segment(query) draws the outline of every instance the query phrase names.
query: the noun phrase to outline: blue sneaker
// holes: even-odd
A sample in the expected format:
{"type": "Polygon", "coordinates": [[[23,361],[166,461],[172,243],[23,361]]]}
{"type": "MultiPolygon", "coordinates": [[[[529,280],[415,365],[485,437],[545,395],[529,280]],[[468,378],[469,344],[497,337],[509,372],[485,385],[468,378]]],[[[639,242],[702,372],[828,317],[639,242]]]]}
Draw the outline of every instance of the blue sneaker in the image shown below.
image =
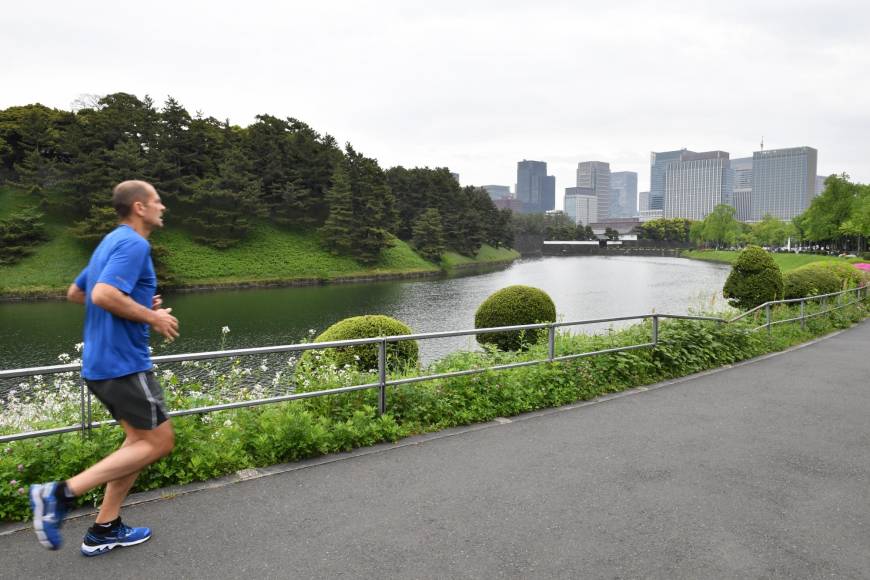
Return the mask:
{"type": "Polygon", "coordinates": [[[104,554],[117,547],[126,547],[143,543],[151,538],[151,529],[146,527],[130,527],[119,521],[118,525],[104,532],[89,529],[81,546],[81,554],[89,557],[104,554]]]}
{"type": "Polygon", "coordinates": [[[57,500],[56,493],[58,482],[50,482],[45,484],[35,484],[30,486],[30,502],[33,515],[33,525],[39,541],[45,547],[52,550],[58,550],[63,542],[60,532],[67,506],[57,500]]]}

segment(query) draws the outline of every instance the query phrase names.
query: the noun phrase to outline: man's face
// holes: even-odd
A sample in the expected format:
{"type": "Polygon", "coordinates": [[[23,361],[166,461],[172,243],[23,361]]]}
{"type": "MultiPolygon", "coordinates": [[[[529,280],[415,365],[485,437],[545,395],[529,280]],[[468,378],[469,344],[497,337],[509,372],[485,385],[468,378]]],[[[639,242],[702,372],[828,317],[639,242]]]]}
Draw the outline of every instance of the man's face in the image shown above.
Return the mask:
{"type": "Polygon", "coordinates": [[[163,226],[162,216],[166,209],[156,191],[152,189],[146,202],[142,203],[142,216],[144,223],[152,229],[159,228],[163,226]]]}

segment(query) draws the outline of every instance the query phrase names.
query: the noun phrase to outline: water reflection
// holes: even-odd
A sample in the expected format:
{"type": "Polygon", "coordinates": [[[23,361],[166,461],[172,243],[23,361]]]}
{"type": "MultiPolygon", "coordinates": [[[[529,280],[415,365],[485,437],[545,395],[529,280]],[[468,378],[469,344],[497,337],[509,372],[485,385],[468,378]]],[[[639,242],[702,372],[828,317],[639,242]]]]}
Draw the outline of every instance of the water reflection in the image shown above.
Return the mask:
{"type": "MultiPolygon", "coordinates": [[[[553,297],[560,320],[592,319],[656,312],[677,314],[721,305],[721,289],[729,270],[728,266],[673,258],[596,256],[592,257],[553,257],[519,261],[508,269],[481,275],[452,278],[293,288],[252,289],[197,293],[179,293],[164,298],[181,320],[182,337],[170,346],[154,339],[155,353],[160,354],[294,343],[309,337],[310,329],[318,333],[341,318],[364,314],[385,314],[400,319],[417,332],[471,329],[476,308],[491,293],[510,284],[526,284],[541,288],[553,297]],[[222,341],[221,327],[230,326],[230,332],[222,341]]],[[[82,309],[67,303],[0,303],[0,369],[56,364],[59,352],[73,353],[73,345],[81,340],[82,309]]],[[[430,361],[452,350],[476,347],[472,336],[426,341],[420,344],[422,360],[430,361]]]]}

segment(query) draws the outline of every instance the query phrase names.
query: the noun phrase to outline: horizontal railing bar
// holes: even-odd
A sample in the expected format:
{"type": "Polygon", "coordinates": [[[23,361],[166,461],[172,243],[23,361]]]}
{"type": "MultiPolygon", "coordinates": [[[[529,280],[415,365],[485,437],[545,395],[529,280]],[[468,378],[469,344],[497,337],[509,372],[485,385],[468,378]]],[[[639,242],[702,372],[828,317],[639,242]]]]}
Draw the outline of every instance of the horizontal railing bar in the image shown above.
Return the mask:
{"type": "Polygon", "coordinates": [[[703,316],[685,315],[678,315],[663,314],[657,315],[659,318],[693,320],[712,321],[724,323],[728,322],[726,319],[718,317],[703,316]]]}
{"type": "Polygon", "coordinates": [[[619,347],[597,351],[558,356],[553,358],[553,361],[571,360],[572,359],[587,357],[596,355],[626,351],[635,350],[643,348],[654,347],[656,343],[651,342],[642,344],[623,347],[619,347]]]}
{"type": "Polygon", "coordinates": [[[411,377],[386,381],[386,386],[396,386],[413,383],[422,382],[430,380],[463,376],[497,370],[502,370],[527,366],[548,362],[548,359],[538,359],[531,361],[527,361],[474,369],[468,369],[461,371],[456,371],[416,377],[411,377]]]}
{"type": "Polygon", "coordinates": [[[6,435],[0,436],[0,444],[13,441],[46,436],[71,432],[81,431],[84,427],[80,424],[78,425],[27,432],[10,435],[6,435]]]}
{"type": "Polygon", "coordinates": [[[238,408],[250,407],[273,403],[312,398],[333,394],[339,394],[375,388],[379,386],[379,383],[369,383],[362,385],[356,385],[316,391],[304,392],[248,401],[241,401],[230,403],[173,411],[168,414],[170,416],[180,416],[226,410],[238,408]]]}

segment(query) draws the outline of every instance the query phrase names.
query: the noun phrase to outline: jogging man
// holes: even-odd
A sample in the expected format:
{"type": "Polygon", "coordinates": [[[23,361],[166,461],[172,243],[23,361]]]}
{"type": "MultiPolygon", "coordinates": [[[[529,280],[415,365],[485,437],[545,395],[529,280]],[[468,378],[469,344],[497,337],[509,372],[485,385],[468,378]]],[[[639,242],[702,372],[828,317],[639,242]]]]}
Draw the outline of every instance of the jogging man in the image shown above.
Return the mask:
{"type": "Polygon", "coordinates": [[[174,445],[174,434],[164,405],[162,389],[153,374],[149,348],[149,327],[171,341],[178,336],[178,321],[155,293],[157,282],[150,253],[149,234],[163,225],[162,216],[166,209],[154,187],[144,181],[125,181],[113,188],[112,203],[120,219],[120,225],[104,238],[94,252],[88,264],[68,289],[67,300],[85,305],[84,344],[82,359],[82,375],[91,391],[107,408],[124,429],[126,437],[120,448],[91,467],[65,481],[31,485],[30,498],[37,538],[45,547],[55,550],[61,546],[60,528],[65,514],[77,496],[106,483],[105,495],[94,525],[87,532],[80,550],[86,556],[100,555],[118,546],[130,546],[147,541],[151,536],[150,528],[125,526],[121,521],[119,511],[140,470],[170,453],[174,445]]]}

